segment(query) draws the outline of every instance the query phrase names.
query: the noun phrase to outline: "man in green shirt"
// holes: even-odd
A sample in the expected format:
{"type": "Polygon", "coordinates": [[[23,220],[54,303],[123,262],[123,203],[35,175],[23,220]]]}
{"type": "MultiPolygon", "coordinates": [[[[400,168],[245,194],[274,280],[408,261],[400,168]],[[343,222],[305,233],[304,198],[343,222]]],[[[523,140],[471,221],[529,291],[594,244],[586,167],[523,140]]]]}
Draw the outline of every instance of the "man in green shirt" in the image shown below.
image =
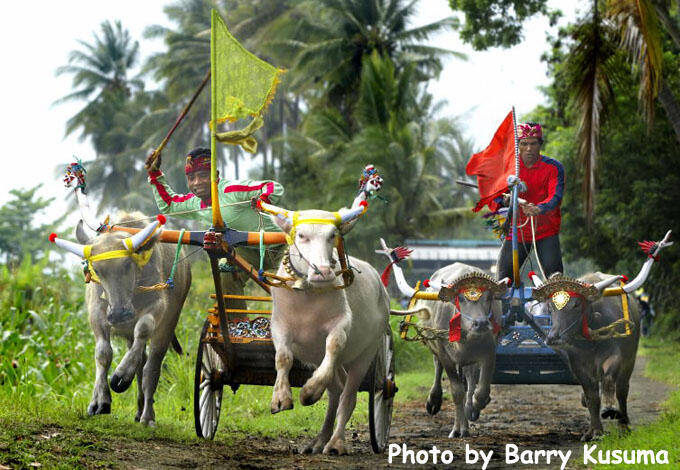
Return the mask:
{"type": "MultiPolygon", "coordinates": [[[[185,172],[190,193],[186,194],[178,194],[169,186],[164,175],[160,169],[161,163],[160,154],[153,160],[153,153],[146,161],[148,176],[157,205],[161,213],[182,218],[202,221],[208,227],[212,225],[212,207],[210,173],[211,167],[210,148],[198,148],[191,151],[186,157],[185,172]]],[[[264,217],[252,210],[250,203],[252,198],[261,198],[266,202],[277,204],[284,192],[284,188],[277,182],[269,180],[257,181],[248,179],[232,180],[220,180],[218,171],[218,193],[222,217],[227,228],[241,231],[281,231],[268,217],[264,217]]],[[[245,273],[237,268],[227,265],[227,272],[222,277],[222,285],[225,294],[243,295],[245,282],[249,279],[245,273]]],[[[255,267],[259,268],[259,250],[238,247],[235,251],[255,267]]],[[[271,254],[274,247],[265,256],[263,270],[273,271],[277,269],[279,256],[271,254]]],[[[246,309],[245,301],[229,300],[226,304],[228,308],[246,309]]]]}

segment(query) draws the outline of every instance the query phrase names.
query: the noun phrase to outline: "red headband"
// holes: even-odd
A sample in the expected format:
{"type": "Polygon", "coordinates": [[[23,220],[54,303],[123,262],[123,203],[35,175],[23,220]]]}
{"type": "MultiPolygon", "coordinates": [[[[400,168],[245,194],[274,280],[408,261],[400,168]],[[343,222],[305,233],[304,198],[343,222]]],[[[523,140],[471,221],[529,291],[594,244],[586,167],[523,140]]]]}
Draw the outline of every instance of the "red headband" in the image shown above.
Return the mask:
{"type": "Polygon", "coordinates": [[[188,157],[187,158],[185,166],[185,174],[187,175],[194,172],[199,171],[205,170],[210,171],[211,167],[211,157],[207,155],[195,157],[194,158],[188,157]]]}
{"type": "Polygon", "coordinates": [[[537,138],[542,139],[542,129],[539,123],[533,126],[529,124],[522,123],[517,126],[518,139],[533,138],[537,138]]]}

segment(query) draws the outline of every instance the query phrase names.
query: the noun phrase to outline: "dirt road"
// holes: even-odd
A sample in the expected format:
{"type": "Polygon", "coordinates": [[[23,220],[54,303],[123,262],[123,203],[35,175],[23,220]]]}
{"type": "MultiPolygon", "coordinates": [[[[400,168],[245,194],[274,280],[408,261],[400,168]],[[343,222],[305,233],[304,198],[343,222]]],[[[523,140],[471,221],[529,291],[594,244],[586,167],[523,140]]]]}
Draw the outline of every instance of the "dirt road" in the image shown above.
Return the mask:
{"type": "MultiPolygon", "coordinates": [[[[433,417],[427,415],[424,404],[430,384],[423,384],[423,400],[395,406],[390,443],[405,444],[412,450],[430,450],[435,445],[441,450],[450,450],[455,460],[449,465],[414,465],[403,465],[400,456],[388,464],[387,455],[375,455],[371,452],[366,425],[348,431],[348,446],[353,455],[340,457],[299,455],[296,450],[304,444],[303,440],[250,438],[234,441],[229,444],[210,442],[199,442],[190,445],[158,440],[139,442],[132,440],[120,440],[108,454],[106,460],[113,462],[113,467],[149,469],[156,468],[173,469],[208,468],[249,469],[281,469],[416,468],[450,468],[481,469],[481,464],[465,464],[465,443],[477,450],[494,451],[488,469],[503,469],[512,468],[505,461],[505,444],[516,444],[521,450],[534,449],[574,449],[570,463],[578,462],[582,446],[578,439],[587,422],[587,412],[580,404],[580,387],[560,385],[526,386],[493,386],[492,401],[483,412],[478,422],[472,424],[472,437],[463,439],[451,439],[447,437],[452,425],[452,403],[446,400],[439,414],[433,417]]],[[[644,358],[639,358],[631,384],[631,395],[629,401],[630,415],[633,426],[654,420],[669,390],[665,385],[645,378],[642,374],[645,363],[644,358]]],[[[528,465],[521,468],[541,470],[561,468],[558,461],[549,465],[528,465]]],[[[103,457],[95,451],[92,456],[98,460],[103,457]]]]}

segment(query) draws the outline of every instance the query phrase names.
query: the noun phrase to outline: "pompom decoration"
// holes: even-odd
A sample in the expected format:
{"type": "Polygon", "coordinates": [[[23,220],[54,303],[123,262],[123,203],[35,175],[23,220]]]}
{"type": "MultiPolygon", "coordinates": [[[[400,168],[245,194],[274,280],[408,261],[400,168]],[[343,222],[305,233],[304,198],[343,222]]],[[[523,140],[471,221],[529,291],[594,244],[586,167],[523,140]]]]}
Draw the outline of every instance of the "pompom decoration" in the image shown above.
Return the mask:
{"type": "Polygon", "coordinates": [[[628,283],[629,281],[629,279],[626,275],[622,275],[622,279],[620,280],[624,283],[628,283]]]}
{"type": "Polygon", "coordinates": [[[55,243],[55,239],[57,238],[57,234],[55,233],[51,233],[48,238],[50,242],[55,243]]]}
{"type": "Polygon", "coordinates": [[[363,207],[367,207],[368,205],[367,201],[363,200],[358,204],[363,207]]]}
{"type": "Polygon", "coordinates": [[[536,273],[535,271],[530,271],[528,274],[528,276],[530,279],[537,274],[536,273]]]}
{"type": "Polygon", "coordinates": [[[162,214],[158,214],[157,216],[157,220],[159,221],[161,225],[163,225],[165,224],[167,220],[165,216],[162,214]]]}
{"type": "Polygon", "coordinates": [[[425,288],[429,288],[430,286],[430,281],[429,279],[425,279],[422,284],[425,288]]]}

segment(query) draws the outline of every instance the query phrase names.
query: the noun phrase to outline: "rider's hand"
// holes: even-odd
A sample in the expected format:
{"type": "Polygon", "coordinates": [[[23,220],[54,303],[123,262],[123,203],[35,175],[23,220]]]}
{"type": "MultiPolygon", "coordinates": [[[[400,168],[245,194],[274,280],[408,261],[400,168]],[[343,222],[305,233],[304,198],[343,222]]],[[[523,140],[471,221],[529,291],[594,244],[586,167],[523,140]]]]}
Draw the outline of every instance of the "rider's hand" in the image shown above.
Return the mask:
{"type": "Polygon", "coordinates": [[[160,170],[161,162],[161,153],[152,152],[147,158],[145,162],[145,167],[147,171],[160,170]]]}
{"type": "Polygon", "coordinates": [[[540,209],[535,204],[531,203],[524,203],[526,204],[521,204],[521,207],[524,213],[528,216],[536,216],[540,214],[540,209]]]}
{"type": "Polygon", "coordinates": [[[257,212],[260,212],[260,209],[258,207],[258,202],[260,199],[259,197],[255,196],[250,199],[250,205],[253,210],[257,212]]]}

